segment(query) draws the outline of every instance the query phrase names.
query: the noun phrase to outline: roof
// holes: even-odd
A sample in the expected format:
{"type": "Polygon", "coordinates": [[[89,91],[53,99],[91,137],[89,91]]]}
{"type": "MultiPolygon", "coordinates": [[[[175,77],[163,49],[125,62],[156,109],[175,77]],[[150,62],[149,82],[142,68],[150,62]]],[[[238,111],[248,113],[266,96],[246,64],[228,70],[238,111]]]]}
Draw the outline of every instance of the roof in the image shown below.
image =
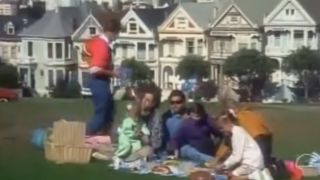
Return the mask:
{"type": "Polygon", "coordinates": [[[134,9],[134,11],[149,29],[156,29],[168,16],[175,8],[177,6],[171,6],[167,8],[151,9],[134,9]]]}
{"type": "Polygon", "coordinates": [[[298,0],[298,1],[301,5],[313,19],[318,25],[320,22],[320,12],[319,8],[320,4],[320,0],[298,0]]]}
{"type": "Polygon", "coordinates": [[[124,17],[127,12],[127,10],[125,11],[98,11],[100,12],[96,11],[94,12],[96,13],[92,13],[93,15],[100,24],[101,26],[105,26],[104,25],[106,21],[106,18],[115,18],[120,20],[124,17]]]}
{"type": "Polygon", "coordinates": [[[278,5],[281,0],[233,0],[234,2],[241,10],[254,24],[261,25],[263,24],[263,20],[265,16],[269,13],[278,5]]]}
{"type": "Polygon", "coordinates": [[[203,28],[207,28],[209,24],[213,22],[215,18],[214,15],[214,11],[218,6],[219,8],[219,4],[215,2],[210,2],[206,3],[181,3],[181,6],[191,17],[199,26],[203,28]]]}
{"type": "Polygon", "coordinates": [[[0,39],[3,41],[16,41],[20,39],[18,35],[23,29],[33,24],[36,20],[36,19],[26,12],[21,10],[17,15],[9,16],[0,15],[0,39]],[[11,22],[14,27],[14,29],[15,33],[12,35],[7,34],[6,29],[6,27],[9,22],[11,22]]]}
{"type": "Polygon", "coordinates": [[[46,12],[41,19],[36,22],[31,26],[26,29],[20,33],[20,36],[32,37],[53,38],[58,38],[71,36],[71,35],[80,25],[83,21],[90,13],[96,7],[91,4],[86,3],[79,7],[60,7],[55,10],[47,11],[46,12]]]}

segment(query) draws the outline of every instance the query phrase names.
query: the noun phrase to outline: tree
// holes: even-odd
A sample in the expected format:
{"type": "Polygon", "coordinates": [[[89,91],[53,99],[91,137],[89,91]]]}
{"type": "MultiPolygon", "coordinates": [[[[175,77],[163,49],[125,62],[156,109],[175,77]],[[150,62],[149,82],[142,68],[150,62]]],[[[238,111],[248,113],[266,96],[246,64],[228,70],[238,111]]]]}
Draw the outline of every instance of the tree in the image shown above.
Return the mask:
{"type": "Polygon", "coordinates": [[[19,77],[18,73],[17,68],[11,65],[0,62],[0,87],[11,88],[18,88],[19,86],[19,85],[18,81],[19,77]]]}
{"type": "Polygon", "coordinates": [[[318,52],[306,47],[302,47],[284,58],[283,63],[283,69],[288,73],[292,73],[296,75],[302,83],[304,91],[304,96],[305,100],[309,100],[309,91],[311,82],[314,76],[318,76],[320,71],[320,56],[318,52]]]}
{"type": "Polygon", "coordinates": [[[131,85],[135,84],[141,81],[150,81],[152,78],[152,74],[150,69],[145,63],[138,61],[137,61],[134,59],[128,59],[123,61],[122,60],[121,66],[122,68],[126,68],[131,70],[131,75],[130,79],[131,85]]]}
{"type": "Polygon", "coordinates": [[[208,61],[204,61],[203,58],[203,57],[196,55],[187,55],[189,56],[185,56],[179,63],[176,70],[178,75],[183,79],[189,79],[195,76],[200,79],[204,78],[208,78],[210,74],[210,64],[208,61]]]}
{"type": "Polygon", "coordinates": [[[264,88],[265,84],[269,78],[272,73],[278,68],[278,64],[277,60],[269,58],[256,50],[250,49],[241,49],[228,58],[224,67],[224,74],[232,78],[235,77],[239,80],[239,85],[240,87],[239,92],[242,92],[248,96],[248,100],[256,100],[256,98],[261,98],[261,93],[264,88]]]}

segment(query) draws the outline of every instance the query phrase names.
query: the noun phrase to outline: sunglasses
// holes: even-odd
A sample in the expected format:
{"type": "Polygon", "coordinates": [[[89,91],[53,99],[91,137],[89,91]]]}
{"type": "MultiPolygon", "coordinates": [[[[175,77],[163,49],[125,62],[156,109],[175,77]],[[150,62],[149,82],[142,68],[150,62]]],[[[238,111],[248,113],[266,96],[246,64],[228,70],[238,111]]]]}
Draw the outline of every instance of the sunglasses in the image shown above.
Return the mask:
{"type": "Polygon", "coordinates": [[[179,101],[170,101],[170,104],[182,104],[184,102],[181,100],[179,101]]]}

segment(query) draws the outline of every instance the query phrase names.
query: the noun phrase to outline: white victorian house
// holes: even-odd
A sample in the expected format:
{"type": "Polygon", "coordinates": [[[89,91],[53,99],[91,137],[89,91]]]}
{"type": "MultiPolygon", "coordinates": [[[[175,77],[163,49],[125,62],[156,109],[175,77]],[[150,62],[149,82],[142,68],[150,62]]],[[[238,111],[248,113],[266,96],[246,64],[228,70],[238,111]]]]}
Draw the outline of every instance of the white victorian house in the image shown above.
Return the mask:
{"type": "Polygon", "coordinates": [[[184,56],[192,54],[195,55],[199,55],[205,57],[207,56],[207,48],[205,40],[205,36],[204,32],[213,21],[217,12],[217,8],[218,8],[216,3],[182,3],[178,5],[178,6],[160,26],[158,29],[159,37],[159,54],[160,82],[161,82],[160,86],[164,89],[171,89],[180,88],[181,82],[180,78],[176,75],[176,68],[178,64],[184,56]]]}
{"type": "MultiPolygon", "coordinates": [[[[88,79],[90,74],[89,73],[88,69],[89,65],[88,66],[87,62],[82,59],[82,55],[84,42],[89,39],[102,33],[103,33],[103,29],[101,24],[103,24],[103,17],[112,17],[119,18],[119,19],[123,16],[123,12],[117,12],[119,13],[109,11],[105,11],[101,9],[95,9],[91,11],[91,12],[80,25],[71,36],[73,43],[73,47],[75,59],[77,60],[78,81],[82,89],[81,94],[84,95],[90,95],[91,93],[88,87],[88,79]]],[[[113,61],[115,60],[114,58],[113,61]]]]}
{"type": "MultiPolygon", "coordinates": [[[[320,1],[318,0],[282,0],[264,20],[264,30],[266,34],[267,42],[265,51],[266,55],[279,60],[280,66],[284,57],[288,55],[293,51],[304,46],[315,50],[319,49],[319,32],[318,27],[320,20],[320,15],[319,11],[320,1]]],[[[285,74],[280,70],[275,73],[273,78],[275,82],[281,83],[288,86],[293,86],[296,81],[296,77],[291,75],[285,74]]]]}
{"type": "Polygon", "coordinates": [[[223,66],[227,58],[242,48],[251,49],[255,49],[259,51],[263,51],[263,17],[273,9],[280,0],[256,0],[252,1],[244,0],[236,0],[230,1],[226,0],[220,9],[215,22],[210,27],[207,32],[208,50],[208,58],[212,63],[213,79],[219,84],[223,83],[223,66]]]}
{"type": "Polygon", "coordinates": [[[78,27],[87,15],[89,11],[83,7],[56,7],[55,10],[46,11],[43,17],[30,26],[24,29],[19,35],[21,38],[21,53],[18,62],[18,67],[20,75],[25,74],[25,84],[33,88],[41,95],[47,95],[49,92],[49,88],[55,86],[59,79],[68,80],[77,80],[76,73],[77,68],[76,67],[77,61],[73,56],[71,35],[78,27]]]}
{"type": "Polygon", "coordinates": [[[120,66],[122,61],[128,59],[134,59],[140,61],[144,63],[151,69],[154,82],[158,85],[160,85],[160,80],[159,78],[160,74],[159,70],[158,51],[157,28],[165,19],[168,15],[174,8],[170,8],[148,9],[130,9],[122,19],[121,22],[123,26],[123,29],[114,45],[115,49],[115,65],[120,66]]]}

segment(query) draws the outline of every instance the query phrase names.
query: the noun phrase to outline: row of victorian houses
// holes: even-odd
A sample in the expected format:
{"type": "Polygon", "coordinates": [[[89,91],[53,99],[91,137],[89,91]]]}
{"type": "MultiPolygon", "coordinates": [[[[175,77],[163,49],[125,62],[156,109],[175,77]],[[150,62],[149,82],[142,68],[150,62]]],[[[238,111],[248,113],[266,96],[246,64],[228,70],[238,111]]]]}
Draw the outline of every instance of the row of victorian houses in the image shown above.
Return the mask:
{"type": "MultiPolygon", "coordinates": [[[[103,19],[107,16],[115,16],[121,19],[123,27],[118,40],[113,44],[114,56],[113,60],[116,66],[120,65],[122,60],[133,58],[147,64],[152,71],[154,82],[164,89],[180,88],[181,82],[176,73],[177,65],[185,55],[194,54],[202,56],[211,63],[211,78],[222,84],[223,65],[227,57],[242,48],[255,49],[264,53],[268,56],[278,59],[280,64],[283,58],[299,47],[307,46],[318,51],[320,42],[319,34],[320,12],[317,8],[320,4],[320,0],[215,0],[214,2],[192,3],[182,3],[164,8],[152,9],[148,8],[142,9],[136,9],[132,8],[124,11],[118,12],[107,11],[96,5],[84,5],[77,7],[58,7],[54,10],[48,11],[39,19],[35,21],[29,18],[20,18],[16,23],[15,18],[9,19],[0,16],[3,29],[0,32],[1,39],[0,44],[0,51],[5,59],[10,59],[11,63],[17,65],[21,79],[27,85],[33,88],[40,94],[48,94],[48,87],[54,86],[59,78],[64,78],[68,80],[78,80],[83,89],[83,93],[87,92],[88,66],[81,58],[83,41],[102,32],[103,19]],[[6,45],[11,47],[4,51],[6,45]]],[[[291,85],[295,79],[279,71],[272,76],[274,81],[291,85]]]]}

